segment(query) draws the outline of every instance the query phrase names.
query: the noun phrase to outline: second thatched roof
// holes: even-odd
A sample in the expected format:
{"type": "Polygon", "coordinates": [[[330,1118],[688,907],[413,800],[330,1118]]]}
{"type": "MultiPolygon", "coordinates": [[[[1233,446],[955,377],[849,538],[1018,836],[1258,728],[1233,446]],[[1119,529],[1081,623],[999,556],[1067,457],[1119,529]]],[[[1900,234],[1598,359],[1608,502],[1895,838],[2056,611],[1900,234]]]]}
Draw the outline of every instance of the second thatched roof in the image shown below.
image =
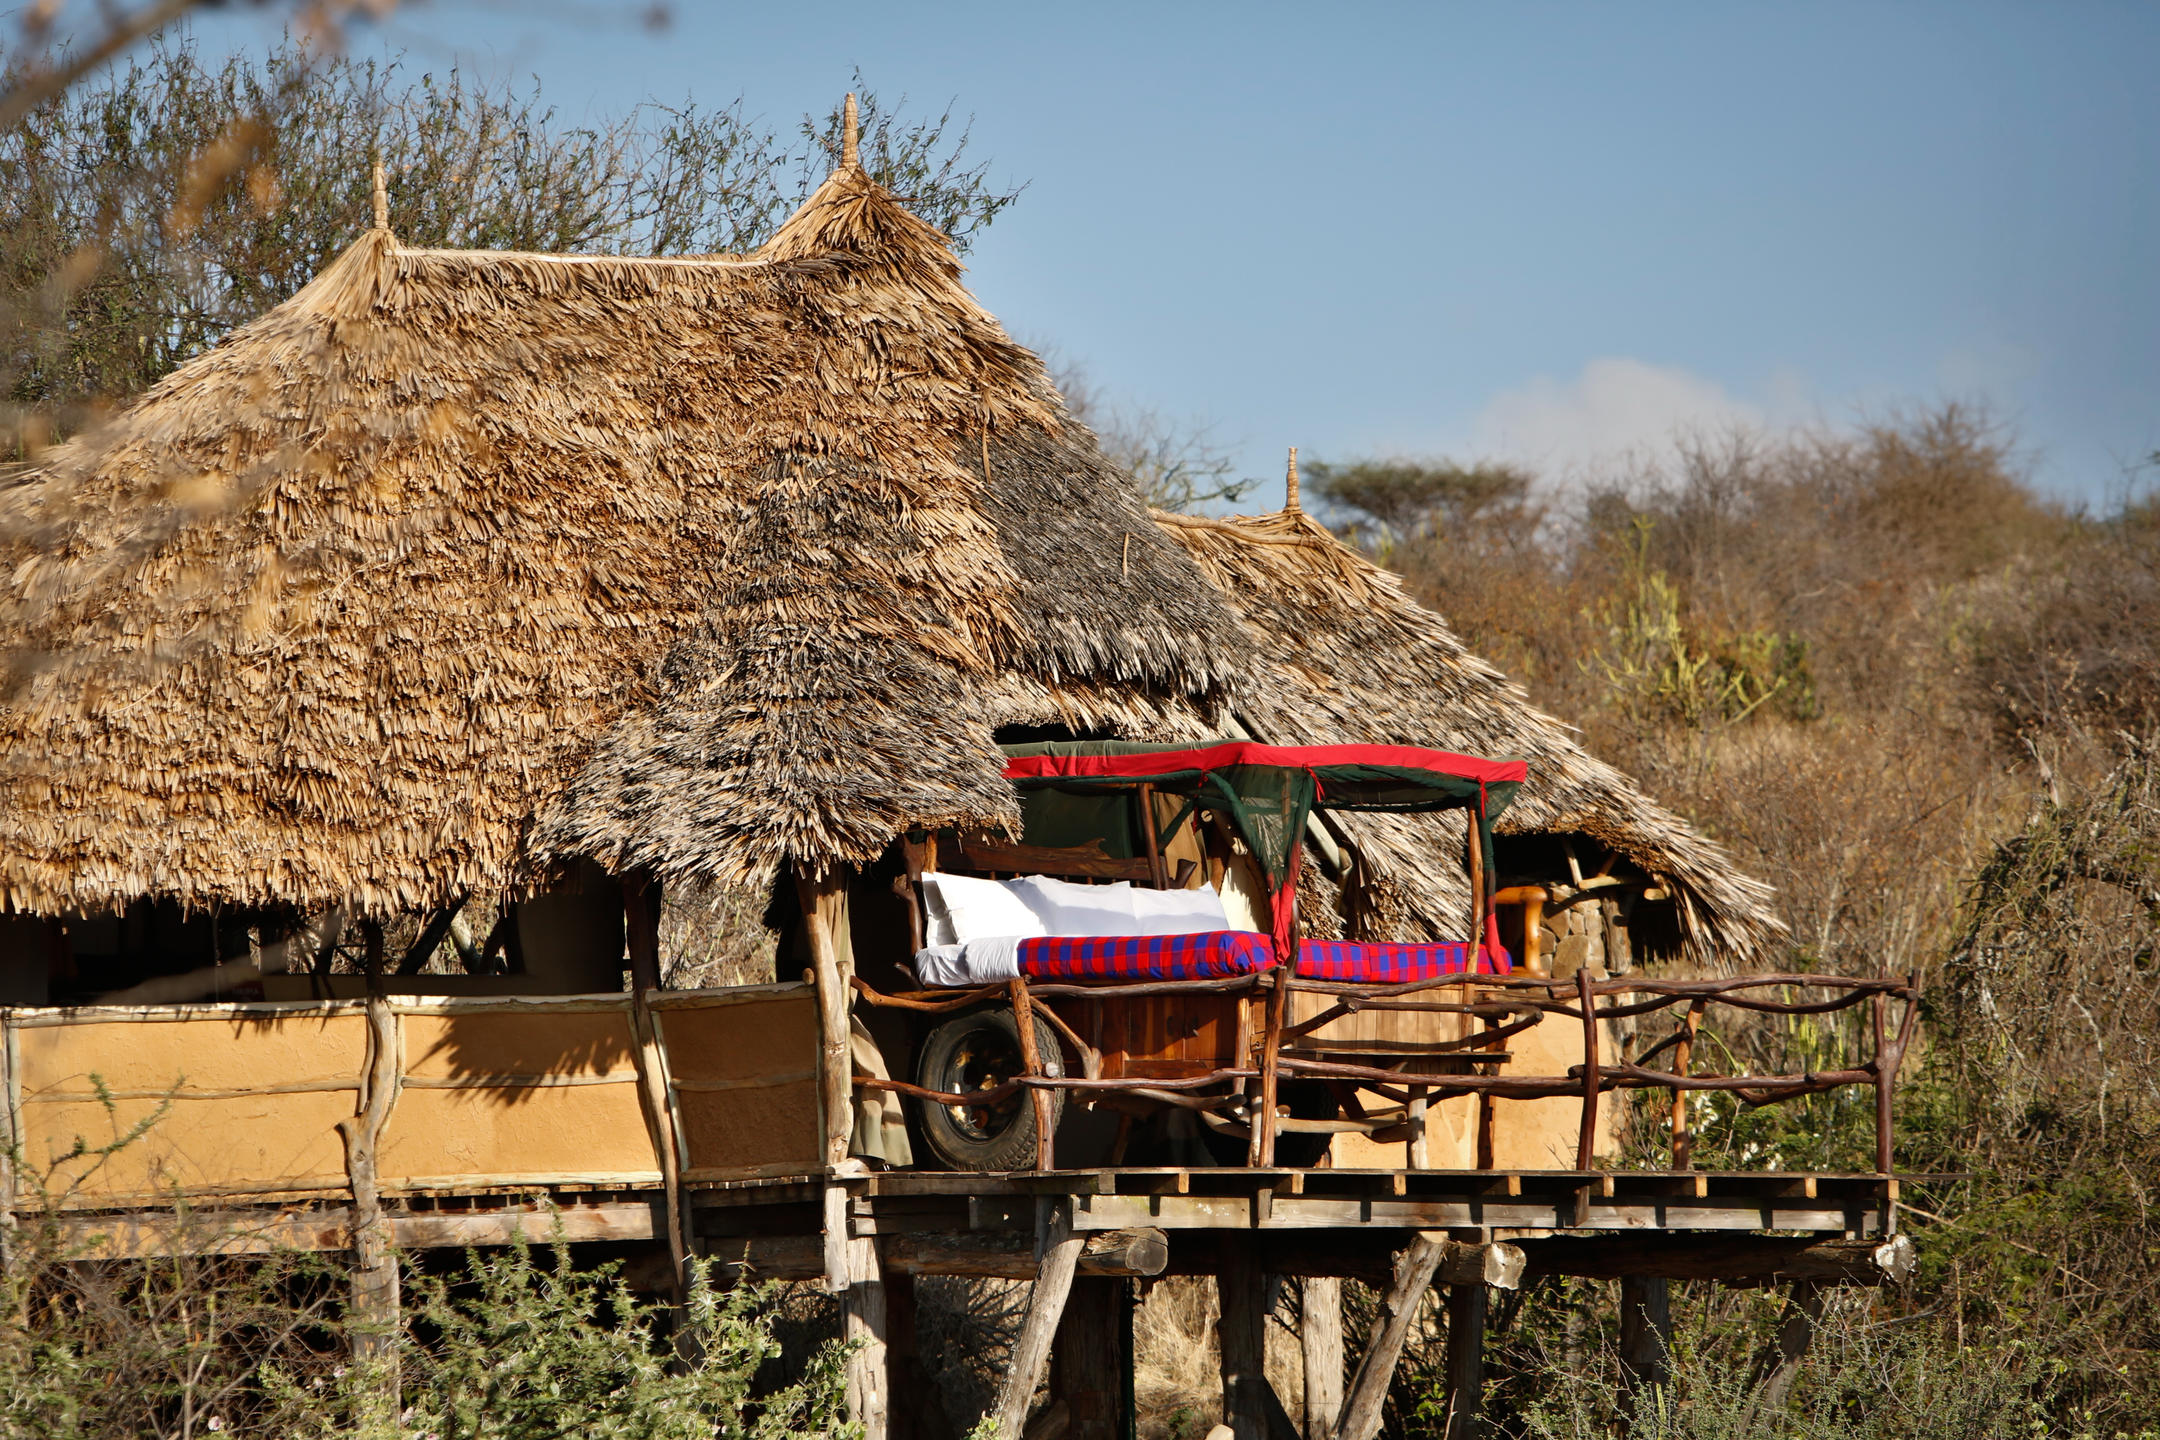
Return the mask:
{"type": "MultiPolygon", "coordinates": [[[[1739,871],[1722,848],[1646,796],[1626,775],[1583,751],[1566,725],[1539,710],[1501,672],[1469,652],[1443,619],[1408,596],[1401,580],[1348,547],[1294,506],[1269,516],[1216,519],[1158,514],[1158,523],[1183,546],[1246,627],[1254,659],[1237,700],[1239,714],[1256,734],[1273,743],[1320,744],[1370,740],[1526,759],[1530,776],[1496,826],[1501,834],[1579,836],[1603,846],[1662,882],[1672,899],[1682,948],[1697,963],[1737,963],[1759,958],[1784,929],[1770,908],[1771,888],[1739,871]]],[[[1358,816],[1340,818],[1373,863],[1385,920],[1400,933],[1459,934],[1468,902],[1459,825],[1453,818],[1358,816]]]]}

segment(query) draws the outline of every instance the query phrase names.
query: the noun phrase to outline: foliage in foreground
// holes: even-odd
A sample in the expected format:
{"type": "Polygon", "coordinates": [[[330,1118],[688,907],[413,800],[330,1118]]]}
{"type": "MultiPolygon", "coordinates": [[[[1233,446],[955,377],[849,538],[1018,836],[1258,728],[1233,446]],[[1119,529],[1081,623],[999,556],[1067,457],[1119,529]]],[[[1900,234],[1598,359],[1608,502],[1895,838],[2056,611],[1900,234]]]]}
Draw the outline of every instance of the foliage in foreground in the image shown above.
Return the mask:
{"type": "MultiPolygon", "coordinates": [[[[20,1230],[8,1248],[0,1326],[0,1440],[111,1440],[222,1435],[283,1440],[533,1440],[564,1435],[600,1440],[777,1440],[784,1436],[845,1437],[841,1346],[830,1341],[799,1361],[788,1384],[760,1385],[760,1371],[778,1357],[772,1287],[716,1290],[701,1271],[694,1276],[681,1311],[631,1291],[615,1264],[580,1269],[565,1246],[467,1253],[453,1269],[406,1268],[404,1326],[382,1358],[358,1363],[348,1359],[352,1328],[342,1310],[349,1277],[322,1256],[285,1254],[239,1257],[198,1254],[147,1260],[98,1260],[54,1218],[20,1230]]],[[[203,1231],[198,1218],[181,1213],[175,1223],[205,1240],[237,1238],[203,1231]]]]}

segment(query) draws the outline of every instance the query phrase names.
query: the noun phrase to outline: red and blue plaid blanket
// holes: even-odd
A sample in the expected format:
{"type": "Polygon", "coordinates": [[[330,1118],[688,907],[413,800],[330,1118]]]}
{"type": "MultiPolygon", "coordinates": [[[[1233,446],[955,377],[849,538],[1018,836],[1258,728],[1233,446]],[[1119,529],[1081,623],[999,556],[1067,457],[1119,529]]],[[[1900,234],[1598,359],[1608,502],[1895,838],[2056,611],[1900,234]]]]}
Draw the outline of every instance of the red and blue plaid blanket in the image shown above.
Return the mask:
{"type": "MultiPolygon", "coordinates": [[[[1018,965],[1029,979],[1055,981],[1090,980],[1153,981],[1221,978],[1266,970],[1274,963],[1270,938],[1257,932],[1223,931],[1148,937],[1052,937],[1021,940],[1018,965]]],[[[1512,967],[1503,950],[1497,966],[1467,943],[1363,943],[1306,939],[1301,942],[1297,973],[1305,979],[1394,985],[1454,973],[1507,973],[1512,967]]]]}
{"type": "Polygon", "coordinates": [[[1057,937],[1025,939],[1020,943],[1019,962],[1022,974],[1033,980],[1072,980],[1105,979],[1126,981],[1212,979],[1252,973],[1269,968],[1275,962],[1269,937],[1258,932],[1221,931],[1144,937],[1057,937]]]}
{"type": "Polygon", "coordinates": [[[1461,973],[1508,973],[1513,967],[1504,949],[1481,954],[1467,942],[1415,943],[1333,941],[1306,939],[1300,944],[1297,974],[1302,979],[1378,984],[1398,984],[1461,973]]]}

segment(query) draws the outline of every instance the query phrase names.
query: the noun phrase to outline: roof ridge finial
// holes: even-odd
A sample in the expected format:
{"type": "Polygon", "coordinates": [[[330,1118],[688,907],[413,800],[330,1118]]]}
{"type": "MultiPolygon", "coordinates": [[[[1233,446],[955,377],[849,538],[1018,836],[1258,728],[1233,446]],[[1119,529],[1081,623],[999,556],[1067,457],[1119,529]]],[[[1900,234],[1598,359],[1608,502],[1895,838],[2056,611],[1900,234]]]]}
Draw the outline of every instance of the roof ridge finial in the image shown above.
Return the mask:
{"type": "Polygon", "coordinates": [[[379,159],[374,162],[372,170],[372,212],[374,229],[388,230],[388,215],[385,167],[379,159]]]}
{"type": "Polygon", "coordinates": [[[1291,446],[1288,451],[1288,458],[1286,476],[1286,500],[1284,508],[1285,512],[1299,512],[1301,508],[1300,501],[1300,487],[1297,463],[1297,447],[1291,446]]]}
{"type": "Polygon", "coordinates": [[[845,97],[843,114],[841,168],[859,167],[858,144],[858,104],[856,95],[851,91],[845,97]]]}

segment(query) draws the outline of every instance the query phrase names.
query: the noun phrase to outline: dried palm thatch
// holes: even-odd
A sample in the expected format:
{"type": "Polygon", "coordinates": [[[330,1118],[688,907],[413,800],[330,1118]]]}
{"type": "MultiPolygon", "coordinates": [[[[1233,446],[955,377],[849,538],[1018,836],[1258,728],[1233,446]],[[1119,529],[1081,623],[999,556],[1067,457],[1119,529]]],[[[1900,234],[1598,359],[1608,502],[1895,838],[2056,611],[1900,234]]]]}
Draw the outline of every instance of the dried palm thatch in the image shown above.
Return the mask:
{"type": "MultiPolygon", "coordinates": [[[[1520,687],[1466,649],[1440,616],[1411,600],[1396,576],[1371,564],[1294,506],[1274,515],[1223,520],[1158,514],[1157,520],[1187,551],[1249,629],[1255,665],[1236,702],[1251,730],[1273,743],[1315,744],[1373,740],[1527,759],[1530,777],[1498,824],[1500,833],[1585,835],[1662,880],[1674,898],[1683,949],[1697,962],[1729,963],[1757,956],[1784,928],[1769,910],[1770,888],[1736,871],[1725,852],[1643,794],[1628,777],[1581,750],[1564,724],[1533,707],[1520,687]]],[[[1452,817],[1341,816],[1375,873],[1366,879],[1388,928],[1397,933],[1460,934],[1467,905],[1460,822],[1452,817]]]]}
{"type": "Polygon", "coordinates": [[[0,494],[9,685],[0,721],[0,900],[19,910],[103,909],[139,896],[399,910],[526,878],[545,857],[579,852],[752,882],[789,857],[820,863],[868,859],[905,824],[1004,824],[1016,815],[990,735],[1005,718],[1143,724],[1214,708],[1229,679],[1235,622],[1058,400],[1040,364],[967,295],[945,239],[845,162],[768,245],[751,256],[656,260],[405,249],[378,225],[297,296],[166,379],[103,431],[59,449],[0,494]]]}
{"type": "MultiPolygon", "coordinates": [[[[848,160],[755,255],[659,260],[406,249],[378,223],[300,294],[174,374],[104,430],[59,449],[0,491],[0,624],[9,644],[0,725],[0,904],[25,911],[104,910],[139,897],[397,911],[530,879],[550,860],[576,855],[728,884],[760,884],[781,864],[867,861],[908,825],[1009,825],[1018,818],[992,734],[1014,722],[1155,739],[1216,734],[1231,708],[1278,741],[1397,740],[1530,758],[1533,778],[1507,824],[1598,838],[1674,887],[1689,943],[1744,954],[1773,931],[1762,888],[1571,740],[1379,572],[1299,514],[1220,522],[1154,516],[1067,410],[1042,369],[966,292],[949,246],[848,160]]],[[[1465,896],[1446,824],[1367,817],[1353,822],[1397,923],[1437,933],[1459,931],[1465,896]]]]}

